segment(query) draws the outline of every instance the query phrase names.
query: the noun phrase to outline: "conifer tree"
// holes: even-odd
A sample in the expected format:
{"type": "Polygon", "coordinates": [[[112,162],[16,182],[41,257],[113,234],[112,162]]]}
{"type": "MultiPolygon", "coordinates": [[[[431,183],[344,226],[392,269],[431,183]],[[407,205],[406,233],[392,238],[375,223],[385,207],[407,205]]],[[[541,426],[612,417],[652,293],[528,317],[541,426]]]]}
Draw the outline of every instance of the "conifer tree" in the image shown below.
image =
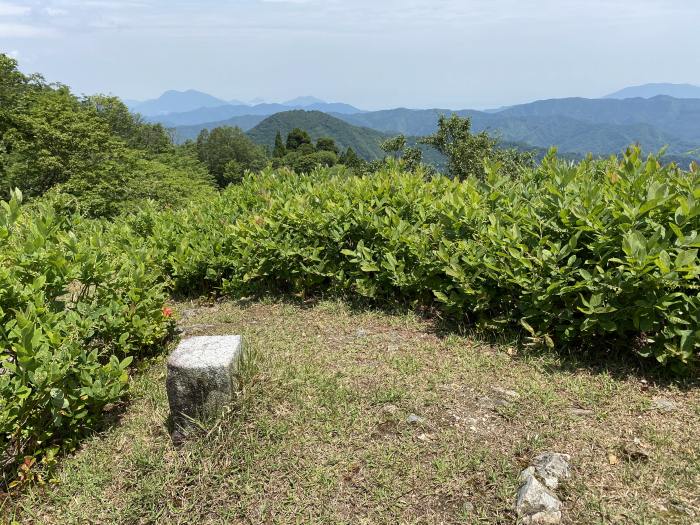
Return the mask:
{"type": "Polygon", "coordinates": [[[281,135],[280,131],[277,132],[275,139],[274,147],[273,152],[273,158],[283,158],[286,154],[286,149],[283,141],[281,135]]]}

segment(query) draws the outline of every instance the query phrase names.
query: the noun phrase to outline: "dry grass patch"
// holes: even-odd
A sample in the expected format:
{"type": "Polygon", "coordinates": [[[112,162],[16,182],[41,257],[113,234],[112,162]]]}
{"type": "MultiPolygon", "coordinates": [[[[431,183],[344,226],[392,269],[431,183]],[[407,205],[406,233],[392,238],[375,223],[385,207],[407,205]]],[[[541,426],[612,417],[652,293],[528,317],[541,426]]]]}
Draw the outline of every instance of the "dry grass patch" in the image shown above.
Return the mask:
{"type": "Polygon", "coordinates": [[[660,385],[636,376],[597,371],[556,356],[520,355],[516,346],[506,341],[496,344],[458,335],[438,336],[433,325],[412,315],[393,315],[371,311],[355,312],[341,302],[323,302],[309,307],[271,302],[249,304],[223,303],[206,308],[189,302],[175,305],[188,334],[242,333],[250,354],[245,388],[234,410],[218,426],[179,449],[172,448],[166,428],[165,365],[158,359],[135,378],[132,403],[119,424],[88,442],[78,453],[64,461],[53,484],[35,488],[5,504],[5,519],[28,523],[476,523],[509,524],[516,520],[512,509],[519,471],[539,452],[550,450],[571,454],[574,477],[558,491],[565,504],[565,523],[700,524],[700,393],[692,385],[660,385]],[[655,396],[674,402],[676,407],[667,412],[655,407],[655,396]]]}

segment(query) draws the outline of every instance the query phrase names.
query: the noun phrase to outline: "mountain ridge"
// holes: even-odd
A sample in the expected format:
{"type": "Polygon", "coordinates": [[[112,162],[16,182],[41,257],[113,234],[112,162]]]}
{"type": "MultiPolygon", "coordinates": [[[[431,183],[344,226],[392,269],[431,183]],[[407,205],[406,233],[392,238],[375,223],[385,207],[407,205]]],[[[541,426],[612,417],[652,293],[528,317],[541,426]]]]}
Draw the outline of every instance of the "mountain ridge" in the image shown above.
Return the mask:
{"type": "Polygon", "coordinates": [[[650,83],[634,86],[628,86],[601,98],[610,99],[643,98],[651,98],[655,96],[662,95],[671,96],[675,98],[700,98],[700,86],[690,84],[658,83],[650,83]]]}

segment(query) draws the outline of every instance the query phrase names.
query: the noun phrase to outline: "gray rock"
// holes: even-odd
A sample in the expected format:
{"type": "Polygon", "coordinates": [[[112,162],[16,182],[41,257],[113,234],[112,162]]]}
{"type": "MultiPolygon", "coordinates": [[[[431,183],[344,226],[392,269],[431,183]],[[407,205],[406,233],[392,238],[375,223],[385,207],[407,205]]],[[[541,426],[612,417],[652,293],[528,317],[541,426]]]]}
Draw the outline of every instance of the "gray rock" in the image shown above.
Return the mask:
{"type": "Polygon", "coordinates": [[[240,336],[201,336],[184,340],[168,358],[166,384],[169,404],[174,426],[174,440],[195,420],[209,420],[218,416],[231,401],[238,387],[236,376],[242,354],[242,341],[240,336]]]}
{"type": "Polygon", "coordinates": [[[662,412],[672,412],[678,408],[677,403],[669,399],[661,397],[653,397],[652,404],[653,408],[658,410],[662,412]]]}
{"type": "Polygon", "coordinates": [[[561,509],[562,505],[561,501],[542,484],[536,479],[534,467],[530,467],[521,473],[520,479],[521,485],[517,494],[515,510],[520,519],[521,523],[528,525],[560,524],[562,518],[561,509]]]}
{"type": "Polygon", "coordinates": [[[406,419],[407,424],[418,425],[425,423],[425,419],[415,414],[410,414],[406,419]]]}
{"type": "Polygon", "coordinates": [[[503,397],[503,398],[507,398],[512,400],[516,400],[520,398],[520,394],[513,390],[505,389],[501,387],[496,386],[492,386],[491,389],[493,392],[503,397]]]}
{"type": "Polygon", "coordinates": [[[500,407],[506,407],[512,404],[511,400],[500,398],[492,398],[488,396],[485,396],[478,399],[478,406],[483,409],[488,410],[494,410],[500,407]]]}
{"type": "Polygon", "coordinates": [[[552,452],[545,452],[535,457],[531,464],[537,475],[548,488],[555,489],[559,486],[560,481],[570,478],[569,460],[571,459],[569,455],[552,452]]]}

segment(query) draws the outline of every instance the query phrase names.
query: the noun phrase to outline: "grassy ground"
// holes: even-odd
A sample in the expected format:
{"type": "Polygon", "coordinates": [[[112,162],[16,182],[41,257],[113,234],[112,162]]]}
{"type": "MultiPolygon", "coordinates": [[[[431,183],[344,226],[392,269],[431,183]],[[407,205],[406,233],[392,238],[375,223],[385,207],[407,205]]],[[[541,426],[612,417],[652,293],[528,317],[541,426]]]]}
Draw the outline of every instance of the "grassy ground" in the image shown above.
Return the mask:
{"type": "Polygon", "coordinates": [[[185,303],[174,305],[189,335],[243,333],[250,354],[243,391],[234,409],[219,425],[175,450],[166,429],[165,367],[159,359],[134,378],[133,400],[117,425],[86,443],[82,450],[62,462],[54,483],[29,489],[24,495],[5,502],[5,518],[23,523],[69,524],[74,523],[465,523],[514,524],[513,506],[518,474],[536,453],[549,450],[571,454],[574,476],[558,493],[565,503],[565,523],[700,524],[700,388],[665,384],[621,371],[602,371],[566,358],[528,354],[509,342],[489,343],[467,336],[441,335],[434,325],[415,316],[353,311],[341,302],[323,302],[307,307],[263,301],[251,304],[223,303],[208,307],[185,303]],[[655,408],[654,398],[660,396],[676,404],[670,412],[655,408]],[[414,425],[405,420],[413,413],[424,420],[414,425]]]}

